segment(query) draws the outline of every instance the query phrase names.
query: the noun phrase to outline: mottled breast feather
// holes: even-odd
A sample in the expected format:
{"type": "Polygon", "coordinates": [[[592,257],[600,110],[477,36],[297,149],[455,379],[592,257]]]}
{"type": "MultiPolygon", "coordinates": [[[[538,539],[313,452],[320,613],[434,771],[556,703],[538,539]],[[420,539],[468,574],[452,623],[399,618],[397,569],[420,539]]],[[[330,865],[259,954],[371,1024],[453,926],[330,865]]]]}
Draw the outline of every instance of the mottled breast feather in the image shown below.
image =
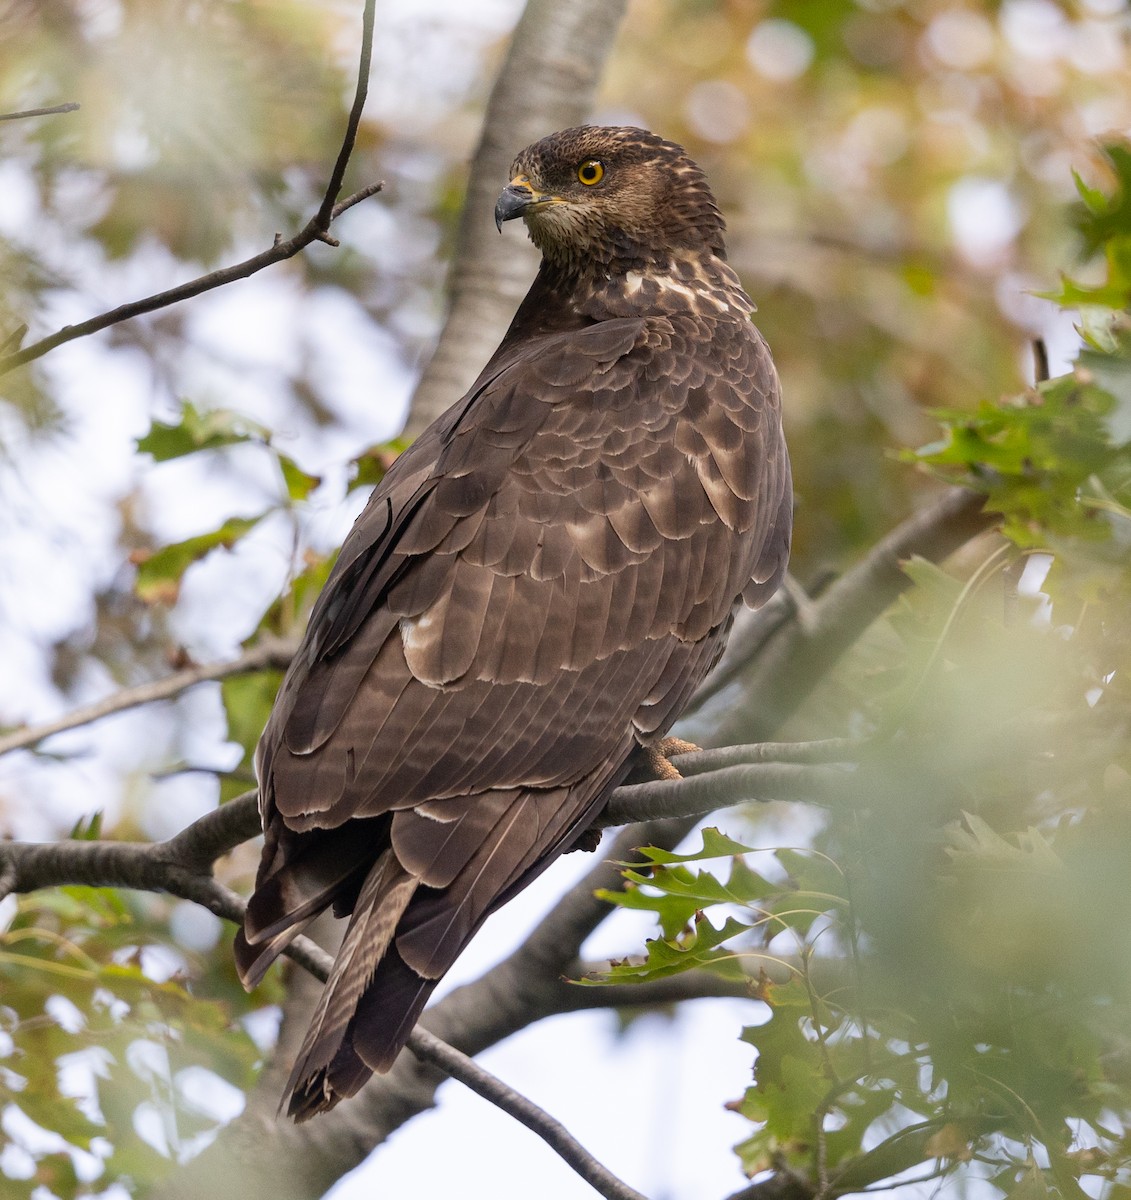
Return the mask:
{"type": "Polygon", "coordinates": [[[245,981],[254,982],[307,920],[329,906],[351,919],[345,942],[289,1084],[291,1113],[301,1119],[328,1108],[392,1063],[435,984],[488,913],[580,838],[625,772],[634,748],[664,736],[722,649],[737,604],[764,602],[781,582],[790,548],[791,492],[776,373],[740,283],[723,259],[722,221],[702,175],[681,149],[644,131],[585,127],[548,138],[520,155],[515,170],[554,202],[526,218],[545,255],[541,270],[498,351],[468,394],[393,464],[347,538],[280,693],[257,753],[266,847],[236,955],[245,981]],[[569,173],[594,156],[620,189],[589,197],[569,173]]]}

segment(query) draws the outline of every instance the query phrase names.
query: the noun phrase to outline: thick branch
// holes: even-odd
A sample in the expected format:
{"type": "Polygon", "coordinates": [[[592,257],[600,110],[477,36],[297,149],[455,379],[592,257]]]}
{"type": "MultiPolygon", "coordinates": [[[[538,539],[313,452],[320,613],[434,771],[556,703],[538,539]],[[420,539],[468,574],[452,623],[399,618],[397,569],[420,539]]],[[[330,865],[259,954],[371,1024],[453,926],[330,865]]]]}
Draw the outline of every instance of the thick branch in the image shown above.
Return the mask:
{"type": "Polygon", "coordinates": [[[119,690],[104,698],[37,726],[19,729],[0,737],[0,755],[19,749],[29,747],[52,735],[89,724],[110,715],[147,703],[171,698],[199,683],[274,667],[286,668],[297,646],[297,639],[266,639],[247,650],[235,659],[189,667],[162,679],[119,690]]]}
{"type": "Polygon", "coordinates": [[[494,203],[519,149],[555,130],[579,124],[586,118],[625,9],[625,0],[529,0],[516,29],[504,64],[492,91],[479,144],[474,155],[449,278],[450,308],[440,339],[414,394],[405,432],[413,438],[463,394],[494,350],[535,273],[538,255],[514,232],[501,240],[492,220],[494,203]]]}
{"type": "Polygon", "coordinates": [[[699,817],[725,806],[754,801],[799,800],[811,803],[833,804],[843,792],[845,770],[825,766],[790,763],[742,763],[674,780],[660,780],[623,786],[614,792],[598,822],[598,826],[615,826],[646,819],[699,817]]]}
{"type": "MultiPolygon", "coordinates": [[[[540,964],[553,972],[571,960],[608,906],[592,898],[595,890],[619,886],[619,866],[637,846],[679,841],[689,820],[728,804],[767,799],[800,799],[808,802],[833,803],[845,777],[845,768],[760,760],[760,747],[750,746],[685,755],[678,759],[689,773],[684,779],[656,781],[618,787],[598,824],[602,827],[629,825],[613,846],[608,857],[575,888],[538,930],[534,942],[553,948],[553,959],[540,964]]],[[[186,890],[186,874],[210,874],[215,860],[260,833],[256,791],[249,791],[201,817],[166,842],[150,843],[72,840],[52,843],[0,842],[0,860],[10,892],[26,892],[46,887],[77,884],[164,891],[194,899],[186,890]]],[[[801,743],[799,753],[814,753],[812,747],[825,743],[801,743]]]]}
{"type": "MultiPolygon", "coordinates": [[[[794,604],[788,620],[776,621],[768,637],[756,626],[741,678],[744,693],[751,700],[731,707],[729,719],[721,722],[712,739],[717,745],[763,741],[797,709],[839,658],[912,582],[899,565],[915,555],[937,563],[998,522],[997,515],[984,511],[985,497],[979,493],[953,487],[899,525],[873,547],[865,558],[799,611],[794,604]]],[[[742,646],[731,661],[737,675],[742,646]]]]}
{"type": "Polygon", "coordinates": [[[211,869],[216,858],[258,833],[259,824],[255,792],[248,792],[198,820],[170,840],[154,843],[68,840],[54,843],[0,842],[0,877],[4,881],[3,893],[24,893],[47,887],[81,884],[96,887],[109,886],[168,893],[198,902],[225,917],[231,912],[217,908],[217,894],[212,888],[211,869]]]}
{"type": "Polygon", "coordinates": [[[57,346],[94,333],[142,314],[166,307],[254,274],[268,266],[292,257],[316,240],[339,244],[327,234],[332,221],[344,211],[380,190],[381,183],[371,185],[336,204],[346,168],[355,143],[358,125],[367,94],[372,44],[375,0],[365,0],[359,70],[353,105],[336,163],[319,209],[302,230],[290,239],[276,241],[272,247],[240,263],[207,274],[168,290],[131,302],[72,326],[67,326],[53,334],[0,359],[0,375],[41,357],[57,346]]]}

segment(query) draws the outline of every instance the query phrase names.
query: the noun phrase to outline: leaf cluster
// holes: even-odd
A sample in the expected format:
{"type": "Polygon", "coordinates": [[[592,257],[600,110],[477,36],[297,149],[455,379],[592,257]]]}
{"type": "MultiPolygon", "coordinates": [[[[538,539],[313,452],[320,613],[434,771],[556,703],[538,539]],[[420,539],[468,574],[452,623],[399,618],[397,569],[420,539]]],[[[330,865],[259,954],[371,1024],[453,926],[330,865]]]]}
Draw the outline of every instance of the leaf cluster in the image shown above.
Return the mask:
{"type": "Polygon", "coordinates": [[[139,1190],[167,1174],[172,1162],[184,1161],[205,1146],[231,1115],[215,1108],[208,1095],[222,1079],[240,1089],[251,1085],[260,1053],[239,1020],[252,1006],[235,979],[226,953],[214,960],[194,953],[172,974],[146,957],[159,946],[162,963],[170,958],[162,905],[109,889],[70,887],[21,899],[8,927],[0,935],[0,1106],[20,1113],[6,1162],[5,1196],[52,1194],[62,1198],[88,1195],[98,1179],[112,1178],[139,1190]],[[24,1128],[38,1130],[25,1140],[24,1128]]]}

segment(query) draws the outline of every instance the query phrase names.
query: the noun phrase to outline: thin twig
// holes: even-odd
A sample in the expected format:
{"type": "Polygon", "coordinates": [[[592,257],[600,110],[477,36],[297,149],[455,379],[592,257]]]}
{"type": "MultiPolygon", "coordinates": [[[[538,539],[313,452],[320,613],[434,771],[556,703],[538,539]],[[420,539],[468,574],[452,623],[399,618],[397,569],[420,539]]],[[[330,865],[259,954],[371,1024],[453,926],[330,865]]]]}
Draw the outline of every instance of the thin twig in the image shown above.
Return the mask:
{"type": "Polygon", "coordinates": [[[323,200],[313,221],[324,231],[328,229],[335,215],[334,208],[343,183],[345,174],[354,146],[366,100],[371,67],[375,14],[375,0],[365,0],[362,18],[362,33],[355,93],[341,147],[329,180],[323,200]]]}
{"type": "Polygon", "coordinates": [[[89,724],[105,717],[143,704],[172,698],[196,684],[274,667],[286,668],[298,644],[296,640],[269,639],[255,645],[235,659],[189,667],[164,678],[120,690],[106,697],[43,724],[16,730],[0,737],[0,755],[34,745],[52,735],[89,724]]]}
{"type": "MultiPolygon", "coordinates": [[[[94,333],[137,316],[178,303],[240,279],[246,278],[269,266],[292,257],[314,241],[326,239],[326,231],[315,216],[295,237],[276,242],[271,248],[232,266],[215,271],[154,295],[131,302],[72,326],[67,326],[19,351],[0,359],[0,375],[41,357],[60,345],[94,333]]],[[[373,184],[341,203],[341,212],[381,189],[382,184],[373,184]]]]}
{"type": "Polygon", "coordinates": [[[75,102],[70,102],[57,105],[0,114],[0,121],[7,121],[67,113],[78,110],[81,106],[75,102]]]}
{"type": "Polygon", "coordinates": [[[583,1179],[608,1200],[647,1200],[643,1195],[616,1177],[580,1144],[561,1123],[531,1101],[489,1073],[469,1058],[418,1026],[409,1039],[408,1046],[418,1058],[435,1065],[537,1134],[583,1179]]]}
{"type": "Polygon", "coordinates": [[[344,200],[337,203],[332,207],[330,221],[335,220],[345,212],[357,204],[379,193],[384,187],[383,182],[377,182],[366,186],[358,191],[353,193],[344,200]]]}
{"type": "Polygon", "coordinates": [[[67,326],[19,351],[0,358],[0,375],[41,357],[60,345],[94,333],[142,314],[163,308],[249,276],[269,266],[293,256],[316,240],[338,245],[328,232],[331,222],[350,207],[381,190],[382,183],[371,184],[336,204],[348,162],[353,150],[361,114],[366,99],[372,48],[375,0],[365,0],[358,80],[347,128],[325,193],[319,209],[298,234],[289,239],[278,240],[270,248],[239,263],[207,274],[157,294],[125,304],[75,325],[67,326]]]}

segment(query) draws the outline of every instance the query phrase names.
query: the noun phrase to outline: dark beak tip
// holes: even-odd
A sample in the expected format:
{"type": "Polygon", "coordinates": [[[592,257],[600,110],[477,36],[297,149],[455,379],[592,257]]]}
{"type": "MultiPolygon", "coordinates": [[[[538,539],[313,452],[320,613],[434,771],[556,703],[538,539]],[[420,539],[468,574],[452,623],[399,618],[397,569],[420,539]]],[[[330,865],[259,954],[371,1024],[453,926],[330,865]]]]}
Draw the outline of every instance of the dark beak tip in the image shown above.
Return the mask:
{"type": "Polygon", "coordinates": [[[500,232],[503,223],[523,215],[534,199],[534,193],[528,188],[508,184],[499,195],[494,211],[495,223],[500,232]]]}

